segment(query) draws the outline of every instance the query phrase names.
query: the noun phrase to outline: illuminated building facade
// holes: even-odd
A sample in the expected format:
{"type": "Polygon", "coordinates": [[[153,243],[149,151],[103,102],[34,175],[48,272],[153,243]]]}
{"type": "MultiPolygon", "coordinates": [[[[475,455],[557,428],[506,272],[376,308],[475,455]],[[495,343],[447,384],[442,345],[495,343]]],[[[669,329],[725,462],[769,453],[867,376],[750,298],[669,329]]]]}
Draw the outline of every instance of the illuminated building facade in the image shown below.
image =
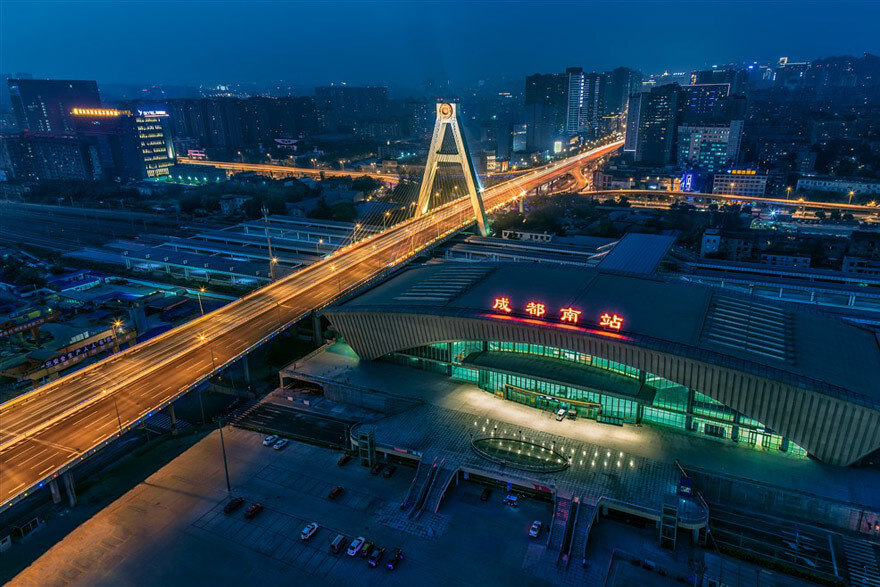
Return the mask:
{"type": "Polygon", "coordinates": [[[755,170],[745,169],[729,169],[714,175],[712,193],[717,194],[736,195],[750,197],[761,197],[765,196],[768,178],[767,174],[759,174],[755,170]]]}
{"type": "Polygon", "coordinates": [[[167,175],[174,162],[173,146],[168,123],[168,115],[163,110],[138,110],[134,112],[119,109],[74,107],[71,111],[77,136],[83,141],[95,146],[99,154],[104,177],[122,180],[138,180],[155,178],[167,175]]]}
{"type": "Polygon", "coordinates": [[[606,424],[662,426],[740,446],[801,456],[808,453],[829,464],[849,465],[880,449],[880,394],[872,375],[880,371],[880,353],[874,333],[820,313],[804,312],[760,299],[654,278],[591,270],[516,264],[475,265],[450,263],[413,269],[327,312],[332,325],[362,359],[382,359],[427,370],[472,383],[497,396],[539,409],[558,410],[606,424]]]}

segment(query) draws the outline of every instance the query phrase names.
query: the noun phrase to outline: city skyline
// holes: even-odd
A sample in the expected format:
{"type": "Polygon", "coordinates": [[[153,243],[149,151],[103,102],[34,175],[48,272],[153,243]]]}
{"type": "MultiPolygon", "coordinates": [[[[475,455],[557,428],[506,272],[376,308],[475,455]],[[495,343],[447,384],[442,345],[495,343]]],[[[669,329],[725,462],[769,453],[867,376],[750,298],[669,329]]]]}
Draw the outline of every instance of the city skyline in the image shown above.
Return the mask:
{"type": "Polygon", "coordinates": [[[243,3],[187,3],[129,2],[107,11],[103,3],[52,4],[51,12],[44,9],[50,3],[4,1],[0,6],[0,55],[5,73],[27,72],[38,78],[96,79],[103,84],[162,84],[207,85],[225,83],[286,84],[301,88],[343,81],[353,85],[383,85],[404,90],[424,86],[429,79],[438,84],[467,85],[485,79],[510,85],[530,73],[561,70],[573,64],[595,72],[626,65],[648,73],[706,68],[733,62],[774,62],[783,55],[795,61],[847,54],[880,53],[880,44],[870,24],[880,20],[880,5],[869,3],[815,3],[794,5],[785,1],[761,5],[760,18],[747,2],[716,3],[700,11],[687,10],[687,2],[671,5],[640,2],[612,3],[562,2],[538,12],[532,2],[504,6],[490,2],[442,5],[454,14],[451,20],[437,14],[439,3],[312,3],[266,2],[257,13],[246,9],[243,3]],[[558,27],[565,16],[582,17],[584,32],[558,27]],[[18,24],[40,18],[41,34],[18,24]],[[76,23],[101,33],[83,35],[76,23]],[[238,32],[223,32],[233,22],[238,32]],[[527,21],[530,29],[515,30],[527,21]]]}

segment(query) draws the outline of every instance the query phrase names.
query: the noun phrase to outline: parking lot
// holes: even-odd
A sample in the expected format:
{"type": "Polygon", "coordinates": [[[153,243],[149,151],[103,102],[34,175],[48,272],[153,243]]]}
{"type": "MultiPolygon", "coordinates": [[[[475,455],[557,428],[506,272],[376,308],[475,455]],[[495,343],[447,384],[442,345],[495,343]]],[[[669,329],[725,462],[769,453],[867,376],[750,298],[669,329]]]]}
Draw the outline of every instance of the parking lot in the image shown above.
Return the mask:
{"type": "Polygon", "coordinates": [[[349,584],[413,585],[426,582],[471,585],[507,582],[542,584],[523,575],[523,565],[527,552],[542,549],[543,540],[531,540],[527,534],[533,520],[550,521],[551,504],[521,498],[519,508],[503,507],[504,491],[496,488],[487,502],[479,500],[484,487],[470,482],[451,488],[439,512],[412,522],[399,509],[416,469],[400,466],[391,478],[371,474],[353,460],[342,468],[336,465],[340,452],[294,442],[279,452],[263,446],[258,433],[226,427],[224,435],[234,495],[244,497],[247,503],[231,514],[222,513],[227,497],[218,433],[214,433],[163,468],[65,538],[10,584],[15,585],[103,584],[108,585],[160,584],[267,584],[281,582],[308,585],[344,581],[349,584]],[[395,547],[403,550],[405,558],[396,571],[369,567],[365,558],[330,553],[329,542],[338,533],[365,538],[387,548],[384,564],[395,547]],[[300,540],[302,528],[311,521],[322,526],[309,541],[300,540]],[[251,519],[243,517],[248,505],[259,501],[265,508],[251,519]],[[327,499],[330,490],[340,484],[346,490],[334,500],[327,499]]]}

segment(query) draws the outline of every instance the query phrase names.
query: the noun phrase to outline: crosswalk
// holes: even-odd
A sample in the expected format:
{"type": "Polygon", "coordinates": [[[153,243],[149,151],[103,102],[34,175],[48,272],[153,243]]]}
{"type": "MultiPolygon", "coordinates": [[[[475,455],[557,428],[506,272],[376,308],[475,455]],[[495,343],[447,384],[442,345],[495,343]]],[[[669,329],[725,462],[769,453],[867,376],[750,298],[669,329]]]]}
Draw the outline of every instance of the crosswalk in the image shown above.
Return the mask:
{"type": "Polygon", "coordinates": [[[862,540],[844,537],[843,542],[844,553],[846,558],[850,585],[854,587],[880,587],[880,550],[877,546],[868,543],[862,540]]]}

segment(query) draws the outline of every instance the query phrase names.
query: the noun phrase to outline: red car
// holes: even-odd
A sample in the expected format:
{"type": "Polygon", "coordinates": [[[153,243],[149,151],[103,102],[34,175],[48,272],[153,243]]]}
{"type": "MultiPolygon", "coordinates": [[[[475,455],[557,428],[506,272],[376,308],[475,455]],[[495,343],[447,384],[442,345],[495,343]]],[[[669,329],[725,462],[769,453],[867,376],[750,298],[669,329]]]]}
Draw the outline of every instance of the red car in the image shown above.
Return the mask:
{"type": "Polygon", "coordinates": [[[259,503],[254,503],[247,509],[244,515],[245,519],[250,519],[257,515],[263,508],[263,505],[259,503]]]}
{"type": "Polygon", "coordinates": [[[328,497],[329,499],[333,500],[343,493],[344,489],[342,486],[336,486],[329,492],[328,497]]]}
{"type": "Polygon", "coordinates": [[[337,465],[341,467],[342,466],[346,465],[351,459],[351,455],[347,454],[343,454],[337,461],[337,465]]]}

